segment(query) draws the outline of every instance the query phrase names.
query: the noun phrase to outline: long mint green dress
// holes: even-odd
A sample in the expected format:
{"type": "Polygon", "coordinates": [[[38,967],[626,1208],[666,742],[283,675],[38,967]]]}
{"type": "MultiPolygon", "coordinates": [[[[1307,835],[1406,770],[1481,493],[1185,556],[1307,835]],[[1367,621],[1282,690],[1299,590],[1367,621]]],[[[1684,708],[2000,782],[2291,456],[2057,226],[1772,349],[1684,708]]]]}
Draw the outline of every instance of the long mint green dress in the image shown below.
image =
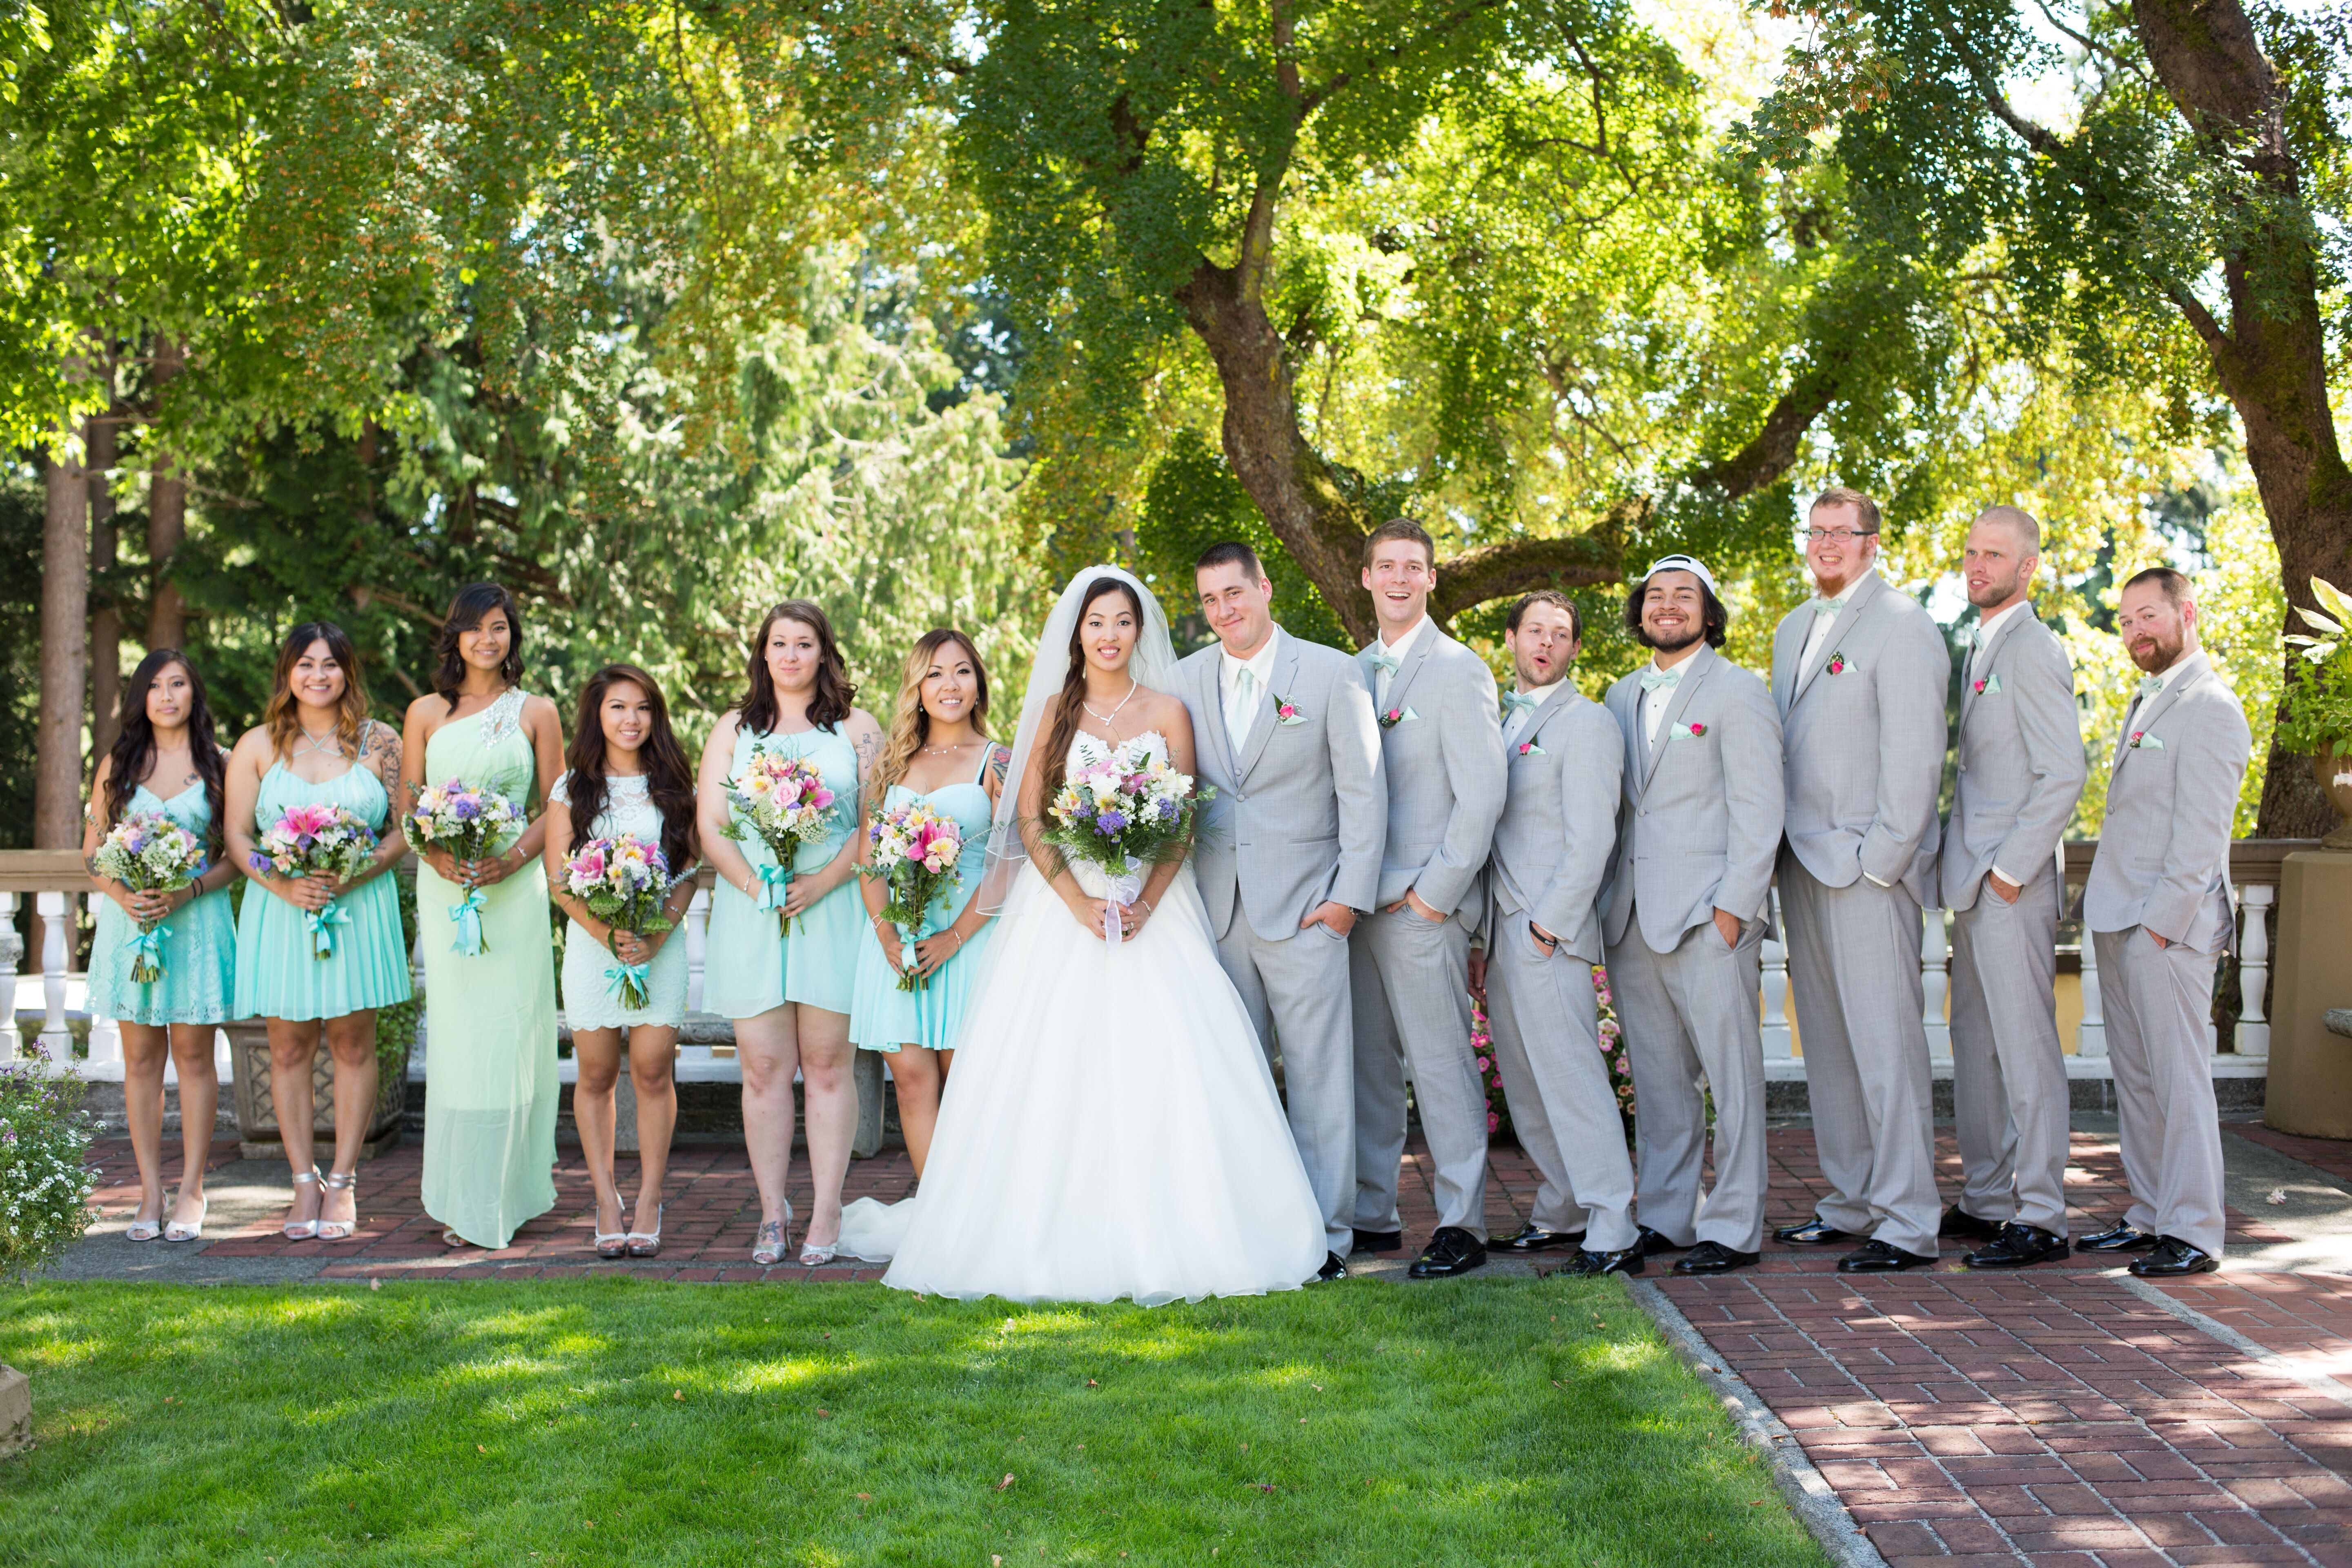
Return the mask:
{"type": "MultiPolygon", "coordinates": [[[[993,921],[983,924],[917,991],[903,991],[869,921],[862,933],[852,1014],[851,1039],[862,1048],[894,1053],[906,1044],[930,1049],[952,1048],[993,921]]],[[[985,868],[992,805],[982,782],[988,763],[984,754],[981,774],[925,794],[895,784],[885,793],[884,805],[889,808],[923,801],[957,822],[962,837],[957,868],[960,880],[936,897],[919,931],[900,930],[901,938],[919,941],[950,926],[977,892],[985,868]]]]}
{"type": "MultiPolygon", "coordinates": [[[[394,876],[387,871],[332,900],[344,920],[326,926],[334,946],[328,957],[317,958],[306,911],[256,882],[246,887],[237,923],[236,1016],[301,1021],[331,1019],[405,1001],[412,995],[407,945],[401,925],[394,876]]],[[[282,763],[274,763],[261,782],[256,807],[256,833],[268,830],[290,807],[320,803],[348,810],[381,835],[389,816],[389,797],[373,770],[357,764],[321,784],[306,783],[282,763]]]]}
{"type": "MultiPolygon", "coordinates": [[[[87,977],[89,1011],[95,1016],[147,1026],[223,1024],[232,1018],[236,963],[236,934],[226,887],[197,898],[162,921],[161,977],[144,985],[131,981],[138,925],[110,897],[100,900],[87,977]]],[[[163,814],[202,839],[209,836],[212,812],[201,780],[166,800],[142,784],[134,788],[124,816],[163,814]]]]}
{"type": "MultiPolygon", "coordinates": [[[[752,1018],[791,1001],[847,1015],[852,1010],[858,939],[867,923],[856,878],[853,877],[803,912],[787,940],[776,911],[765,909],[723,880],[715,888],[707,939],[704,1004],[707,1011],[732,1019],[752,1018]]],[[[855,748],[839,728],[796,732],[754,734],[738,731],[730,766],[730,777],[739,775],[756,746],[812,763],[836,798],[827,836],[800,844],[793,860],[795,875],[822,870],[840,850],[856,822],[858,781],[855,748]]],[[[748,833],[736,846],[753,867],[775,864],[775,858],[759,836],[748,833]]]]}
{"type": "MultiPolygon", "coordinates": [[[[485,952],[468,958],[454,951],[458,927],[449,915],[462,890],[420,862],[415,890],[425,979],[427,1090],[421,1197],[425,1213],[466,1240],[493,1249],[506,1247],[520,1226],[553,1206],[554,1133],[559,1098],[556,991],[547,883],[537,858],[485,893],[481,929],[485,952]]],[[[535,754],[520,721],[525,694],[512,688],[480,712],[443,724],[427,742],[425,778],[433,784],[455,779],[497,791],[520,804],[529,801],[535,776],[535,754]]],[[[504,849],[521,835],[519,828],[495,847],[504,849]]]]}

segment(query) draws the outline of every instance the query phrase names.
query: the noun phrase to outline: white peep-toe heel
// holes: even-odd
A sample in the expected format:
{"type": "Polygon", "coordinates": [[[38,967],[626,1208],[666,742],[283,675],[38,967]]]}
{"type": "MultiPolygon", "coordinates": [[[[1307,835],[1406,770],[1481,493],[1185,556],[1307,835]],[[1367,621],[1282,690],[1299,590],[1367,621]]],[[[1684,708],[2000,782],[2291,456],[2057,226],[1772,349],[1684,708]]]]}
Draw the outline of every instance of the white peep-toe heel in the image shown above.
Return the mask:
{"type": "Polygon", "coordinates": [[[200,1239],[209,1204],[208,1197],[201,1200],[194,1220],[188,1222],[173,1221],[164,1227],[163,1238],[166,1243],[187,1243],[200,1239]]]}
{"type": "Polygon", "coordinates": [[[661,1232],[666,1204],[657,1204],[656,1225],[651,1233],[630,1231],[625,1237],[625,1250],[628,1257],[634,1258],[651,1258],[658,1257],[661,1249],[661,1232]]]}
{"type": "MultiPolygon", "coordinates": [[[[355,1191],[354,1194],[354,1218],[350,1221],[329,1221],[322,1218],[316,1224],[316,1234],[320,1239],[329,1241],[349,1240],[355,1233],[357,1224],[355,1191]]],[[[323,1193],[352,1191],[355,1189],[356,1171],[345,1173],[331,1173],[323,1180],[321,1207],[323,1215],[323,1193]]]]}
{"type": "MultiPolygon", "coordinates": [[[[320,1237],[320,1221],[314,1218],[307,1222],[288,1222],[283,1226],[281,1234],[288,1239],[312,1239],[320,1237]]],[[[298,1190],[304,1184],[319,1184],[322,1179],[315,1164],[309,1172],[294,1175],[291,1179],[293,1184],[298,1190]]]]}

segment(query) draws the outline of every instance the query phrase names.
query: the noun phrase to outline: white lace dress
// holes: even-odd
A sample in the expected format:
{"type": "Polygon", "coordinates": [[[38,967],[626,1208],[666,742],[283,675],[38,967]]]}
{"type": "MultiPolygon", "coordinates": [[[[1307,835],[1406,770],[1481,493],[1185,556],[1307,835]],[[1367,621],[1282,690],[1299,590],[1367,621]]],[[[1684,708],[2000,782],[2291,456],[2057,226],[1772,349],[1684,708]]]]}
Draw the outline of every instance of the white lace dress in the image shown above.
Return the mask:
{"type": "MultiPolygon", "coordinates": [[[[1179,870],[1139,936],[1114,950],[1078,922],[1033,868],[1019,872],[970,1002],[919,1196],[892,1207],[860,1199],[845,1216],[844,1251],[893,1261],[884,1282],[900,1289],[960,1298],[1160,1303],[1295,1289],[1314,1278],[1326,1257],[1323,1224],[1254,1029],[1219,961],[1190,866],[1179,870]]],[[[1071,765],[1101,759],[1101,742],[1081,735],[1071,765]]],[[[1126,743],[1164,755],[1165,741],[1155,732],[1126,743]]],[[[1091,866],[1073,872],[1099,897],[1104,883],[1091,866]]]]}
{"type": "MultiPolygon", "coordinates": [[[[678,1026],[687,1009],[688,973],[686,934],[682,929],[669,931],[651,963],[646,986],[647,1005],[644,1009],[626,1009],[621,1002],[617,958],[575,921],[569,921],[561,974],[565,1023],[573,1030],[625,1029],[639,1026],[678,1026]]],[[[645,775],[607,775],[605,802],[592,828],[592,837],[607,837],[628,835],[658,847],[663,823],[645,775]]],[[[570,805],[568,772],[550,790],[549,800],[570,805]]]]}

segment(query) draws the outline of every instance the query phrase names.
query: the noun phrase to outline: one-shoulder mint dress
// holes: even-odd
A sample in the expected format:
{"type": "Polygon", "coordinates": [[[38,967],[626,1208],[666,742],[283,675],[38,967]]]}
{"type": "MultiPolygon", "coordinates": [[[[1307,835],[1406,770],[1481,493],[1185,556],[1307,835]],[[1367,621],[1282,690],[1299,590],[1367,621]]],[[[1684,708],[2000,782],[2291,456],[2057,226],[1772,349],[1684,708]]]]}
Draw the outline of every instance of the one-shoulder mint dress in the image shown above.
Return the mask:
{"type": "MultiPolygon", "coordinates": [[[[854,876],[800,914],[788,939],[777,911],[765,909],[722,879],[715,888],[707,939],[704,1009],[730,1019],[752,1018],[790,1002],[845,1014],[851,1013],[859,939],[867,928],[858,881],[854,876]]],[[[836,797],[827,835],[801,844],[793,858],[795,875],[821,871],[839,852],[857,819],[858,782],[856,752],[839,728],[794,733],[737,733],[729,776],[740,774],[756,746],[810,762],[836,797]]],[[[749,832],[736,846],[753,867],[777,863],[763,840],[749,832]]]]}
{"type": "MultiPolygon", "coordinates": [[[[554,1135],[559,1097],[556,990],[549,897],[542,863],[537,858],[485,893],[480,922],[485,951],[469,958],[454,950],[459,927],[450,917],[462,891],[425,863],[417,870],[417,908],[425,980],[427,1087],[421,1194],[425,1212],[466,1240],[493,1249],[506,1247],[520,1226],[553,1206],[554,1135]]],[[[535,777],[535,754],[521,723],[524,693],[512,688],[480,712],[445,723],[427,742],[424,778],[436,784],[457,778],[527,804],[535,777]]],[[[496,847],[507,848],[522,832],[519,827],[496,847]]]]}
{"type": "MultiPolygon", "coordinates": [[[[219,1025],[232,1019],[236,965],[236,935],[227,888],[199,896],[161,922],[161,977],[143,985],[131,981],[139,926],[110,897],[100,899],[87,976],[89,1011],[94,1016],[142,1025],[219,1025]]],[[[134,788],[124,816],[163,814],[203,840],[210,835],[211,809],[201,780],[166,801],[142,784],[134,788]]]]}
{"type": "MultiPolygon", "coordinates": [[[[404,1002],[412,996],[408,949],[401,923],[394,874],[386,871],[332,901],[341,919],[326,925],[333,948],[327,957],[317,957],[306,911],[256,882],[246,887],[237,923],[236,1016],[299,1021],[331,1019],[404,1002]]],[[[390,813],[389,796],[373,769],[357,764],[319,784],[304,782],[280,761],[262,778],[256,807],[256,833],[267,831],[292,806],[322,804],[347,809],[381,835],[390,813]]]]}
{"type": "MultiPolygon", "coordinates": [[[[894,1053],[906,1044],[930,1049],[952,1048],[993,921],[982,925],[918,990],[903,992],[869,921],[863,929],[852,1014],[851,1038],[863,1049],[894,1053]]],[[[895,784],[886,792],[884,805],[889,808],[923,801],[956,821],[961,834],[957,881],[936,897],[919,931],[900,930],[901,938],[918,941],[946,929],[957,919],[978,890],[985,867],[992,805],[981,779],[988,764],[984,754],[981,773],[970,782],[955,783],[924,795],[895,784]]]]}

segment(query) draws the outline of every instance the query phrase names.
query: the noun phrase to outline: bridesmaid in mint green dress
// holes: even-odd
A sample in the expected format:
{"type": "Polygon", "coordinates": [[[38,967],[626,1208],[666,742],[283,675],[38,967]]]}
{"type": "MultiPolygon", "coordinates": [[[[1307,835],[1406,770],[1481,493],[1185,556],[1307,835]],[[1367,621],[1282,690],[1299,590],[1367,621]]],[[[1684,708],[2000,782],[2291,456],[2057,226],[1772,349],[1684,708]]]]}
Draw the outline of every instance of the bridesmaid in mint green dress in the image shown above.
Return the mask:
{"type": "MultiPolygon", "coordinates": [[[[425,978],[426,1107],[421,1194],[426,1213],[445,1226],[445,1243],[502,1249],[521,1225],[553,1206],[554,1130],[558,1106],[556,988],[547,885],[541,860],[546,824],[536,816],[482,859],[458,864],[445,848],[423,849],[417,879],[417,910],[425,978]],[[481,952],[469,957],[457,951],[456,909],[469,888],[482,890],[481,952]]],[[[404,736],[403,784],[413,787],[455,780],[495,791],[530,810],[562,771],[561,722],[552,702],[520,689],[521,621],[512,595],[496,584],[477,584],[458,592],[444,625],[436,692],[410,704],[404,736]]]]}
{"type": "Polygon", "coordinates": [[[410,998],[409,957],[393,873],[408,847],[391,803],[399,787],[400,747],[396,731],[373,719],[355,648],[341,627],[321,620],[295,626],[282,646],[262,724],[244,735],[231,754],[227,779],[229,858],[251,880],[238,919],[236,1016],[265,1020],[271,1051],[271,1099],[291,1172],[294,1200],[281,1229],[286,1237],[346,1241],[357,1233],[356,1166],[379,1096],[375,1010],[410,998]],[[348,810],[379,836],[368,866],[348,881],[281,876],[257,851],[259,838],[293,807],[322,805],[348,810]],[[333,1062],[334,1152],[323,1183],[315,1163],[313,1066],[322,1039],[333,1062]]]}
{"type": "Polygon", "coordinates": [[[206,1209],[203,1177],[217,1107],[216,1028],[232,1016],[236,941],[226,887],[236,879],[216,831],[225,816],[224,763],[200,677],[174,649],[157,649],[142,659],[122,689],[119,738],[96,770],[82,847],[87,862],[113,826],[135,815],[164,815],[205,843],[208,865],[193,885],[167,892],[139,892],[92,873],[92,884],[107,900],[99,906],[87,974],[90,1015],[118,1021],[125,1061],[126,1115],[142,1194],[126,1235],[130,1240],[186,1242],[199,1237],[206,1209]],[[183,1163],[179,1193],[166,1225],[162,1149],[166,1059],[177,1068],[183,1124],[183,1163]],[[161,973],[143,984],[132,978],[142,926],[150,931],[161,973]]]}
{"type": "Polygon", "coordinates": [[[802,1076],[814,1196],[800,1261],[810,1266],[831,1262],[838,1238],[841,1196],[858,1112],[848,1020],[864,919],[854,866],[861,788],[880,749],[881,731],[871,715],[851,705],[855,693],[827,617],[815,604],[795,599],[771,609],[751,647],[747,695],[715,725],[703,754],[698,785],[700,842],[717,878],[706,951],[704,1005],[735,1021],[746,1140],[762,1210],[752,1260],[765,1266],[782,1261],[793,1213],[785,1194],[794,1131],[793,1076],[802,1076]],[[725,794],[728,783],[761,747],[810,762],[836,798],[824,836],[798,845],[782,910],[762,906],[766,885],[756,868],[777,863],[766,845],[746,828],[740,841],[727,836],[735,816],[725,794]]]}
{"type": "MultiPolygon", "coordinates": [[[[870,925],[860,946],[850,1032],[860,1048],[889,1054],[901,1127],[918,1178],[925,1168],[946,1070],[991,926],[976,900],[986,861],[990,826],[1009,754],[986,736],[987,681],[980,657],[962,633],[940,627],[919,639],[907,660],[896,716],[869,793],[881,795],[876,811],[922,802],[956,821],[961,836],[956,882],[941,889],[919,931],[901,929],[882,919],[889,891],[878,877],[865,879],[864,900],[870,925]],[[900,990],[901,974],[910,964],[925,977],[917,990],[900,990]]],[[[861,868],[869,864],[870,841],[862,834],[857,854],[861,868]]]]}

